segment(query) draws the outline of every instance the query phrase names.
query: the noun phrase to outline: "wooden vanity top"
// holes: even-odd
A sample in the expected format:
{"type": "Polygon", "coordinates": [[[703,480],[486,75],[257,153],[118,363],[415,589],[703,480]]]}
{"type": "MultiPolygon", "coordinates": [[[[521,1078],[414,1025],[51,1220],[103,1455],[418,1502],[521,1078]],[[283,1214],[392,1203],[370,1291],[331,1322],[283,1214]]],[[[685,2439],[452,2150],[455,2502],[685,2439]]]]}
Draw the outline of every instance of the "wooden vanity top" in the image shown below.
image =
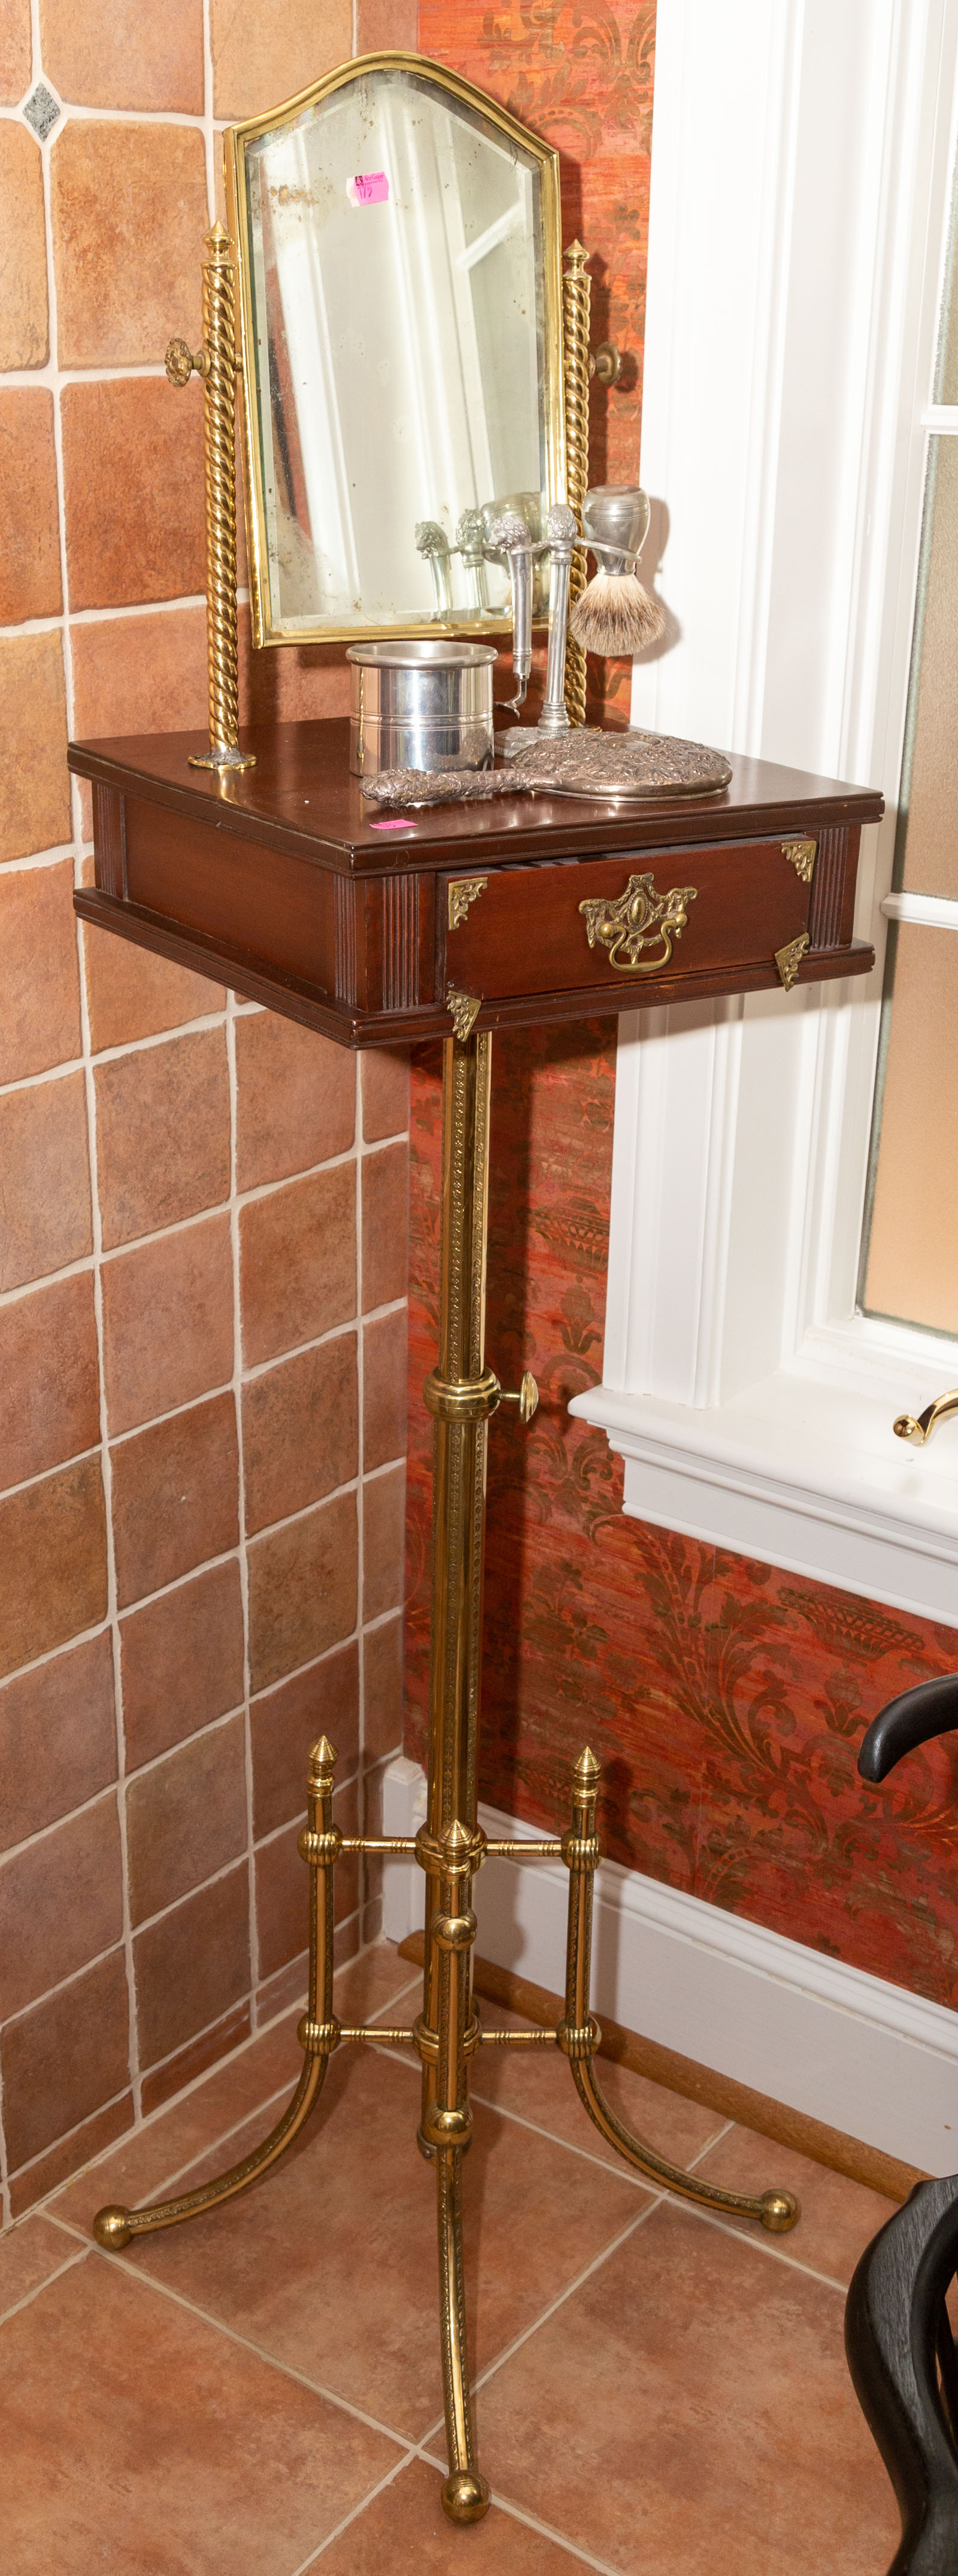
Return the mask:
{"type": "Polygon", "coordinates": [[[851,937],[859,831],[883,812],[880,795],[753,760],[736,760],[730,787],[713,796],[625,805],[518,794],[483,806],[424,809],[399,828],[366,802],[348,768],[348,725],[330,721],[248,728],[241,739],[257,756],[254,770],[222,774],[188,768],[188,754],[206,749],[206,734],[162,734],[70,745],[69,766],[93,783],[96,884],[75,896],[79,914],[355,1047],[449,1034],[448,991],[464,991],[481,1000],[480,1028],[552,1020],[782,984],[776,955],[805,940],[794,974],[801,983],[867,971],[873,951],[851,937]],[[652,927],[633,964],[610,956],[611,932],[596,928],[595,906],[615,906],[636,874],[648,874],[653,908],[679,888],[689,893],[683,924],[666,937],[652,927]],[[465,902],[449,892],[467,878],[488,878],[465,902]]]}

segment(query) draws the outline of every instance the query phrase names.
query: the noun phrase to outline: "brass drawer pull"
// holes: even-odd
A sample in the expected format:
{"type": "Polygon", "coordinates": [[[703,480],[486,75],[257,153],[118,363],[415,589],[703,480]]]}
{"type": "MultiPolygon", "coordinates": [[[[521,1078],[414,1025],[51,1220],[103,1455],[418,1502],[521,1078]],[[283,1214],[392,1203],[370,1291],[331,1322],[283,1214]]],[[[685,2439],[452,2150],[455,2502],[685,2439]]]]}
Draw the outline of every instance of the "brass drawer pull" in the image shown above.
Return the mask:
{"type": "Polygon", "coordinates": [[[589,947],[600,944],[608,948],[610,964],[622,973],[656,973],[666,966],[671,957],[673,939],[678,940],[687,922],[687,906],[698,896],[695,887],[673,888],[665,895],[656,894],[652,872],[631,876],[622,895],[616,899],[585,899],[578,908],[585,917],[589,947]],[[641,953],[647,949],[655,952],[647,957],[641,953]]]}

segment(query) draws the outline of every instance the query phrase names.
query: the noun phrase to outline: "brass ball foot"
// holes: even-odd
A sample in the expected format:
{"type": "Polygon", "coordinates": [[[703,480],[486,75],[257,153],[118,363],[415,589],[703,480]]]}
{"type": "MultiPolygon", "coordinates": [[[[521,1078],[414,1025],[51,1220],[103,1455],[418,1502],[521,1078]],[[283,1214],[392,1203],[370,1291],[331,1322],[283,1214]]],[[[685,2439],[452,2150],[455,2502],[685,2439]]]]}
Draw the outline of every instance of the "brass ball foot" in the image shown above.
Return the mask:
{"type": "Polygon", "coordinates": [[[100,2210],[93,2220],[93,2233],[96,2240],[106,2250],[120,2250],[130,2242],[132,2232],[129,2222],[129,2211],[118,2205],[110,2205],[100,2210]]]}
{"type": "Polygon", "coordinates": [[[792,2193],[782,2190],[769,2190],[763,2195],[761,2223],[770,2232],[789,2232],[796,2224],[800,2216],[800,2204],[792,2193]]]}
{"type": "Polygon", "coordinates": [[[490,2507],[490,2491],[488,2483],[477,2471],[459,2470],[450,2474],[442,2488],[442,2506],[449,2519],[458,2524],[473,2523],[482,2518],[490,2507]]]}

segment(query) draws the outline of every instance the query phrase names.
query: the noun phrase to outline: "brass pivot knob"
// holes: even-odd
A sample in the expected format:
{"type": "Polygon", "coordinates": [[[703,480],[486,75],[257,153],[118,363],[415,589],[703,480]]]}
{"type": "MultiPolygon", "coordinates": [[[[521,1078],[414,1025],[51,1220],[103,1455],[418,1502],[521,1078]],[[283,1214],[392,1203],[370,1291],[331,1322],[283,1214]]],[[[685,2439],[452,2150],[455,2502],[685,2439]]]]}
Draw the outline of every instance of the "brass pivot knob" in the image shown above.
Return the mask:
{"type": "Polygon", "coordinates": [[[606,389],[618,383],[622,367],[622,353],[616,344],[607,341],[598,345],[589,356],[589,375],[606,389]]]}
{"type": "Polygon", "coordinates": [[[175,386],[181,388],[187,384],[194,371],[204,378],[208,375],[210,363],[208,353],[204,347],[194,356],[185,340],[176,336],[169,342],[165,354],[165,370],[168,380],[175,386]]]}
{"type": "Polygon", "coordinates": [[[523,1373],[520,1388],[517,1392],[501,1391],[499,1403],[517,1406],[520,1420],[524,1423],[531,1421],[537,1409],[539,1401],[539,1389],[531,1372],[527,1371],[523,1373]]]}

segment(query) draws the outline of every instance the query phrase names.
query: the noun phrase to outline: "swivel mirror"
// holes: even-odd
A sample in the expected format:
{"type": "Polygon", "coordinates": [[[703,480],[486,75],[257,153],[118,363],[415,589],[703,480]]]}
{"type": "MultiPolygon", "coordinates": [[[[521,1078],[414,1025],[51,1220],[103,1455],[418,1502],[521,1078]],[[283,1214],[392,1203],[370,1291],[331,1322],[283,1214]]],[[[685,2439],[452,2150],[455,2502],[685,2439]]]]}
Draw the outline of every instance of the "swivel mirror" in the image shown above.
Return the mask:
{"type": "Polygon", "coordinates": [[[251,578],[255,643],[341,639],[363,635],[500,628],[509,587],[505,567],[483,554],[491,521],[505,505],[518,508],[538,537],[545,507],[565,494],[558,156],[464,80],[415,56],[382,54],[348,64],[281,108],[235,128],[226,139],[240,282],[251,578]]]}

